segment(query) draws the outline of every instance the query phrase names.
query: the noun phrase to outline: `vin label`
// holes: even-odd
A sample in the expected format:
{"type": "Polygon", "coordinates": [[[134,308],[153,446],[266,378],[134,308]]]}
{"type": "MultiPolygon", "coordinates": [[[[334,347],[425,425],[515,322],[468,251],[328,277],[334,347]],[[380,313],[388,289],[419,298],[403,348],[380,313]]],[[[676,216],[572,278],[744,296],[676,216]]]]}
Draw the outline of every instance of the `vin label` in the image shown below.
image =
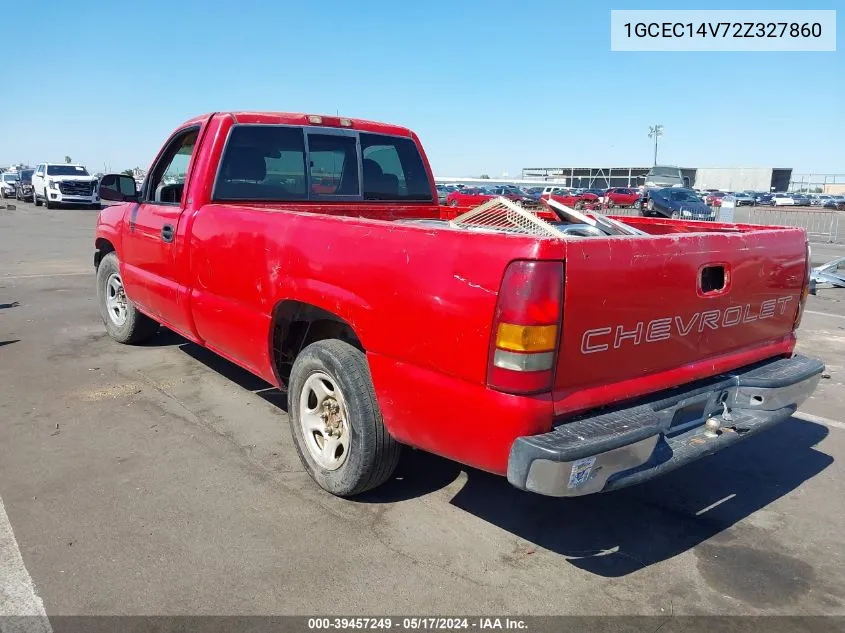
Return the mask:
{"type": "Polygon", "coordinates": [[[731,52],[762,51],[807,51],[836,52],[836,10],[611,10],[611,51],[727,51],[731,52]]]}

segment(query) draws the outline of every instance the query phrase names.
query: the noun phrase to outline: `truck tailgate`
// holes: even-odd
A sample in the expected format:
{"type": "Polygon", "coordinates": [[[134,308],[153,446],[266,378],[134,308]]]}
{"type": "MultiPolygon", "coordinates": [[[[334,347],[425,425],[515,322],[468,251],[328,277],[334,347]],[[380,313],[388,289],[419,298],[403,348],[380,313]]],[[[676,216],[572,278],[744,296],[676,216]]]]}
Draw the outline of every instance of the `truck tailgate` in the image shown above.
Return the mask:
{"type": "Polygon", "coordinates": [[[560,414],[583,408],[584,402],[574,395],[580,392],[607,393],[606,402],[589,402],[593,406],[648,393],[647,385],[672,385],[707,375],[708,365],[716,372],[749,363],[747,350],[775,348],[791,336],[805,276],[807,239],[801,229],[758,230],[733,233],[692,233],[631,238],[583,239],[567,244],[563,322],[555,385],[556,412],[560,414]],[[613,390],[613,384],[624,382],[631,388],[613,390]],[[697,376],[685,371],[695,364],[697,376]]]}

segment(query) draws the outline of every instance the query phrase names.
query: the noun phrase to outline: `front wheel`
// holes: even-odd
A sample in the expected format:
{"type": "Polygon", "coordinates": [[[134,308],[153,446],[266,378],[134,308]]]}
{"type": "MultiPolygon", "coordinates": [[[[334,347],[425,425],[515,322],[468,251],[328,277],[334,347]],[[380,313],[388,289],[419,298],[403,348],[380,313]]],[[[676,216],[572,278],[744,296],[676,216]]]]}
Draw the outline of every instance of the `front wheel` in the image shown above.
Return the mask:
{"type": "Polygon", "coordinates": [[[671,214],[670,218],[674,220],[676,220],[680,217],[678,212],[677,211],[673,211],[671,214]]]}
{"type": "Polygon", "coordinates": [[[37,194],[33,188],[33,202],[36,207],[41,206],[41,202],[38,197],[37,194]]]}
{"type": "Polygon", "coordinates": [[[300,458],[308,473],[321,488],[335,495],[343,497],[353,496],[379,486],[391,476],[398,462],[401,445],[391,437],[383,423],[364,352],[348,343],[335,339],[328,339],[310,344],[297,356],[291,371],[288,394],[288,406],[292,435],[300,458]]]}
{"type": "Polygon", "coordinates": [[[149,338],[159,330],[159,324],[140,312],[135,305],[126,295],[119,268],[119,261],[115,253],[111,252],[103,258],[97,270],[97,291],[100,313],[108,334],[116,341],[129,344],[137,343],[149,338]]]}
{"type": "Polygon", "coordinates": [[[45,188],[44,193],[44,202],[47,209],[53,209],[57,206],[55,204],[50,202],[48,195],[48,192],[45,188]]]}

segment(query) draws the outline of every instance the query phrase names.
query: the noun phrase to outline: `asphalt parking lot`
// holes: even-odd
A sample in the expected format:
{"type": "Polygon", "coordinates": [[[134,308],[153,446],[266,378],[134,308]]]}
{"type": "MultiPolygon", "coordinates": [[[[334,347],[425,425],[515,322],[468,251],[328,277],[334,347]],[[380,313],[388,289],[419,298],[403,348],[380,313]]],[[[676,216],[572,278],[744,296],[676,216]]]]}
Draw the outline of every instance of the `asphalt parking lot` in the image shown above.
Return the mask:
{"type": "MultiPolygon", "coordinates": [[[[109,340],[97,314],[91,260],[95,210],[48,210],[20,202],[14,210],[0,209],[0,560],[0,613],[23,614],[38,608],[31,587],[49,614],[695,614],[845,614],[845,387],[845,290],[828,290],[810,298],[801,331],[800,351],[824,359],[830,376],[797,416],[762,435],[644,485],[604,495],[568,500],[544,498],[512,489],[505,480],[417,451],[407,450],[395,478],[383,488],[355,501],[336,499],[318,490],[301,468],[289,432],[283,396],[258,379],[167,331],[143,347],[124,347],[109,340]],[[12,531],[4,530],[3,507],[12,531]]],[[[814,251],[819,262],[845,248],[826,245],[814,251]]]]}

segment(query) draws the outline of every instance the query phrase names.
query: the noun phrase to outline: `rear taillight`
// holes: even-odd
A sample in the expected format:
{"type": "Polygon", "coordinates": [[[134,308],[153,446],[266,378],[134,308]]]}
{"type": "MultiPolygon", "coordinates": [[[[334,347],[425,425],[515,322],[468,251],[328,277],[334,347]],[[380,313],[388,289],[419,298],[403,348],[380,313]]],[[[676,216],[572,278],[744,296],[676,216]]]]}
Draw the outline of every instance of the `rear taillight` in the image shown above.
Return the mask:
{"type": "Polygon", "coordinates": [[[493,323],[487,381],[491,388],[508,393],[523,394],[549,391],[552,387],[561,326],[564,279],[564,266],[562,262],[542,261],[518,261],[510,264],[504,274],[493,323]]]}
{"type": "Polygon", "coordinates": [[[811,251],[809,241],[805,242],[806,250],[806,256],[805,273],[798,306],[793,326],[793,329],[797,329],[801,322],[805,305],[810,291],[810,281],[812,266],[811,251]]]}

